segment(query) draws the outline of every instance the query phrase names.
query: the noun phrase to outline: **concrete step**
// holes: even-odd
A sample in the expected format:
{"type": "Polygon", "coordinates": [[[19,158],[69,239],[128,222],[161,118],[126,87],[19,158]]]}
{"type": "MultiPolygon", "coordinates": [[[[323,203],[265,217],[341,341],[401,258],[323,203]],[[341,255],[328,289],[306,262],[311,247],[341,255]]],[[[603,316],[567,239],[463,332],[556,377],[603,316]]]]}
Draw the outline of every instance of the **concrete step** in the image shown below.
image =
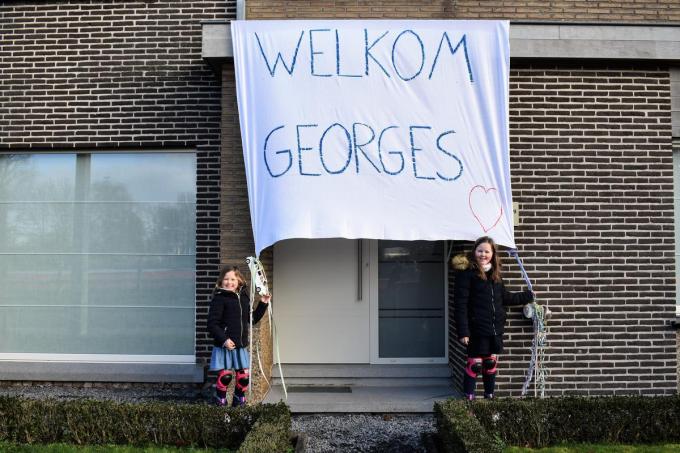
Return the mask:
{"type": "Polygon", "coordinates": [[[458,398],[462,396],[449,384],[445,386],[420,386],[412,387],[378,386],[350,387],[341,391],[315,391],[311,392],[289,391],[287,397],[280,386],[273,386],[264,399],[264,403],[275,403],[284,399],[293,414],[303,413],[433,413],[434,402],[445,400],[449,398],[458,398]]]}
{"type": "MultiPolygon", "coordinates": [[[[383,386],[400,387],[428,386],[433,387],[450,385],[451,372],[446,364],[406,365],[379,365],[357,364],[282,364],[283,376],[286,386],[339,387],[343,386],[360,387],[378,387],[383,386]]],[[[272,385],[281,386],[280,372],[277,365],[273,368],[272,385]]]]}
{"type": "Polygon", "coordinates": [[[460,396],[453,386],[450,369],[447,364],[391,365],[348,364],[282,364],[285,383],[288,391],[287,399],[282,387],[278,366],[273,366],[272,386],[264,401],[272,403],[285,399],[293,413],[405,413],[432,412],[434,402],[460,396]]]}
{"type": "MultiPolygon", "coordinates": [[[[447,379],[451,376],[451,372],[447,364],[390,365],[358,364],[282,364],[284,379],[302,378],[353,379],[431,379],[436,378],[447,379]]],[[[272,378],[279,378],[279,367],[275,364],[272,371],[272,378]]]]}
{"type": "MultiPolygon", "coordinates": [[[[286,386],[317,386],[321,387],[348,386],[360,387],[373,386],[406,387],[419,386],[447,386],[451,381],[449,377],[443,378],[439,377],[429,378],[395,378],[385,377],[363,378],[340,377],[336,378],[324,377],[296,377],[286,376],[284,370],[284,381],[286,386]]],[[[282,385],[281,379],[277,376],[272,379],[272,385],[282,385]]]]}

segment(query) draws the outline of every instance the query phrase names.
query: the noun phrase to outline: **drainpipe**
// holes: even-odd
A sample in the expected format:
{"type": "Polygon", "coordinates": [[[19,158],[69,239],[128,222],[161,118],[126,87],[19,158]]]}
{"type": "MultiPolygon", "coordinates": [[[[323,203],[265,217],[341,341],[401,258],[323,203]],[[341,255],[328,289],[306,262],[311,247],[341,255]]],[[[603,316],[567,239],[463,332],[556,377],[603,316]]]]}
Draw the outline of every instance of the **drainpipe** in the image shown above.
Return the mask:
{"type": "Polygon", "coordinates": [[[239,20],[244,20],[246,19],[245,14],[245,0],[237,0],[236,3],[236,19],[239,20]]]}

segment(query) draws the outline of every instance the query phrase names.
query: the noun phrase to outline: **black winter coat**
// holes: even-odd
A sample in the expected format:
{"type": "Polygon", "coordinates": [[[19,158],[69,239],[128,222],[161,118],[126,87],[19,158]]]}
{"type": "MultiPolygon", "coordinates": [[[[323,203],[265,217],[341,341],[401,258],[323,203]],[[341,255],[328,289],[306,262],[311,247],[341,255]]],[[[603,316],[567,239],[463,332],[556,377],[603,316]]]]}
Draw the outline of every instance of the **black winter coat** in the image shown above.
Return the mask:
{"type": "MultiPolygon", "coordinates": [[[[213,345],[222,347],[227,339],[231,339],[235,344],[237,348],[242,348],[248,346],[249,340],[249,321],[250,301],[248,292],[246,288],[242,288],[238,294],[232,291],[226,290],[219,288],[216,291],[210,304],[207,323],[208,330],[213,339],[213,345]]],[[[253,314],[253,324],[257,323],[263,316],[267,309],[267,304],[259,303],[253,314]]]]}
{"type": "Polygon", "coordinates": [[[494,282],[490,279],[491,271],[487,272],[487,280],[481,279],[476,270],[467,269],[456,272],[454,294],[454,313],[457,329],[458,338],[480,336],[495,336],[503,334],[506,317],[505,305],[523,305],[533,300],[533,293],[529,290],[522,292],[512,293],[507,291],[503,282],[494,282]]]}

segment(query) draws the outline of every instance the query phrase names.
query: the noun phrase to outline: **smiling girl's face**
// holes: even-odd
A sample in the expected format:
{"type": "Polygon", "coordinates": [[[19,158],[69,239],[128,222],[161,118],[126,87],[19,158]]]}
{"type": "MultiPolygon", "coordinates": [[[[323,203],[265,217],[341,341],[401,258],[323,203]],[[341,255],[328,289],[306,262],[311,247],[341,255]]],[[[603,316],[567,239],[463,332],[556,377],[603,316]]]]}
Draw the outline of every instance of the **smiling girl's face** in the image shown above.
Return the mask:
{"type": "Polygon", "coordinates": [[[228,271],[225,275],[221,285],[223,289],[224,289],[236,292],[239,285],[239,281],[234,271],[228,271]]]}
{"type": "Polygon", "coordinates": [[[475,256],[477,263],[480,268],[484,268],[486,265],[490,264],[493,257],[493,249],[491,245],[487,242],[481,242],[475,250],[475,256]]]}

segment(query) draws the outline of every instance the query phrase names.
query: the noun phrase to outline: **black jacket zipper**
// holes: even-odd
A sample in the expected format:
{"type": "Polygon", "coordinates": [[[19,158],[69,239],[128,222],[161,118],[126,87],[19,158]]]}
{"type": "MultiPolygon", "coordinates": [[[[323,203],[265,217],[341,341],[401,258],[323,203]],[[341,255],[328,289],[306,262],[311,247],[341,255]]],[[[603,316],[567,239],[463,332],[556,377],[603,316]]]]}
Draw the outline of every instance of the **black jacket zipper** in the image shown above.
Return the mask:
{"type": "Polygon", "coordinates": [[[241,330],[240,331],[240,342],[242,346],[244,344],[243,337],[243,315],[242,310],[241,295],[242,289],[241,289],[238,294],[238,303],[240,312],[240,316],[239,317],[241,330]]]}
{"type": "Polygon", "coordinates": [[[492,318],[492,328],[494,336],[497,336],[495,325],[496,320],[495,299],[494,286],[494,282],[492,281],[490,282],[491,286],[491,293],[492,299],[491,297],[492,318]]]}

